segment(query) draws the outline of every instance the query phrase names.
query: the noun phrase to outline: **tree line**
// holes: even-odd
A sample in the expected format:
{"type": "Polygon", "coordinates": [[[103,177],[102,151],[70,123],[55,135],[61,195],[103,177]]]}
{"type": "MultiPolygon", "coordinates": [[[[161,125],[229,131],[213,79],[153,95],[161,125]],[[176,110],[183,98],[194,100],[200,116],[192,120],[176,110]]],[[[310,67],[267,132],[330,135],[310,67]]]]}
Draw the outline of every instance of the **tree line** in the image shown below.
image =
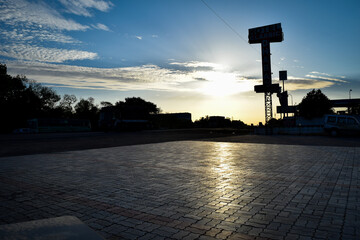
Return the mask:
{"type": "MultiPolygon", "coordinates": [[[[141,119],[152,120],[156,119],[158,123],[158,127],[165,124],[169,128],[182,126],[191,127],[210,127],[214,126],[238,128],[244,128],[248,126],[241,121],[231,121],[227,119],[212,118],[207,116],[203,117],[191,124],[184,125],[183,122],[176,123],[176,119],[172,118],[150,118],[150,116],[158,115],[161,111],[154,103],[146,101],[138,97],[126,98],[125,101],[119,101],[114,104],[104,101],[97,105],[92,97],[78,100],[75,95],[66,94],[61,97],[55,90],[28,79],[23,75],[11,76],[7,74],[7,66],[0,63],[0,107],[2,114],[0,118],[0,132],[10,132],[17,128],[27,127],[27,119],[39,118],[90,119],[93,130],[97,130],[98,126],[100,110],[110,109],[113,113],[114,118],[119,119],[141,119]]],[[[313,89],[302,100],[297,109],[296,116],[301,116],[307,118],[316,118],[333,112],[330,101],[321,91],[313,89]]],[[[277,125],[281,124],[278,120],[272,119],[269,125],[277,125]]],[[[360,106],[353,107],[353,112],[359,113],[360,106]]]]}
{"type": "Polygon", "coordinates": [[[146,117],[147,114],[156,114],[161,111],[155,104],[136,97],[130,98],[126,98],[125,101],[119,101],[114,104],[107,102],[101,102],[100,106],[96,104],[94,98],[90,97],[86,99],[80,99],[79,101],[75,95],[66,94],[61,97],[55,90],[28,79],[24,75],[10,76],[7,72],[7,66],[4,64],[0,64],[0,108],[2,112],[0,119],[0,133],[12,132],[15,128],[22,128],[27,126],[27,120],[34,118],[54,118],[77,119],[86,119],[90,120],[93,130],[97,130],[100,111],[103,108],[112,106],[116,109],[118,114],[126,118],[132,118],[134,114],[138,117],[146,117]]]}

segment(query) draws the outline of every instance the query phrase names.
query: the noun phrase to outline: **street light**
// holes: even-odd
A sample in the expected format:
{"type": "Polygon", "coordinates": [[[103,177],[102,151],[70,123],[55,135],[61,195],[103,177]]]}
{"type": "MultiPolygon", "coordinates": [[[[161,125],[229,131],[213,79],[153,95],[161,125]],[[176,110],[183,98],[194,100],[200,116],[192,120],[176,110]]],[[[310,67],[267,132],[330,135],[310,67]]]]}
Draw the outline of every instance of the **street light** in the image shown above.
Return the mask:
{"type": "Polygon", "coordinates": [[[287,94],[291,97],[292,106],[294,106],[293,101],[293,96],[291,94],[287,94]]]}
{"type": "MultiPolygon", "coordinates": [[[[293,96],[289,93],[288,94],[291,98],[291,106],[294,108],[293,100],[293,96]]],[[[294,115],[295,117],[295,113],[294,111],[294,115]]],[[[287,114],[288,114],[288,113],[287,112],[287,114]]],[[[288,115],[287,116],[288,118],[288,115]]]]}
{"type": "Polygon", "coordinates": [[[348,110],[348,114],[350,114],[350,110],[351,102],[350,104],[351,97],[351,93],[352,89],[350,89],[349,92],[349,103],[348,110]]]}

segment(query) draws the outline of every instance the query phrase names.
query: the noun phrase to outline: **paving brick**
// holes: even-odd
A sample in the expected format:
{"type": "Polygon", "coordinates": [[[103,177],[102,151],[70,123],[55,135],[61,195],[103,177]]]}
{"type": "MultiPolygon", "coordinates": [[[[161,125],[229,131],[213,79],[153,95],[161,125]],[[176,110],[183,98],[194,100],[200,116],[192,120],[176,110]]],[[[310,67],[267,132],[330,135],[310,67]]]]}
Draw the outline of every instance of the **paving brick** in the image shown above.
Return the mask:
{"type": "Polygon", "coordinates": [[[267,144],[185,141],[56,153],[0,158],[0,224],[12,223],[65,215],[75,215],[107,239],[214,239],[265,239],[360,239],[359,223],[360,175],[358,169],[360,162],[360,149],[347,147],[297,146],[278,146],[267,144]]]}
{"type": "Polygon", "coordinates": [[[201,235],[193,233],[190,233],[190,234],[184,237],[183,240],[191,240],[198,239],[201,235]]]}
{"type": "Polygon", "coordinates": [[[229,240],[254,240],[257,238],[255,237],[244,234],[240,233],[235,233],[237,232],[233,233],[226,239],[229,240]]]}
{"type": "Polygon", "coordinates": [[[181,239],[189,235],[191,233],[188,231],[181,230],[179,231],[170,237],[177,239],[181,239]]]}
{"type": "Polygon", "coordinates": [[[205,233],[205,235],[209,236],[214,237],[222,231],[222,229],[216,228],[211,228],[210,230],[205,233]]]}
{"type": "Polygon", "coordinates": [[[231,235],[232,235],[233,232],[231,231],[226,230],[222,230],[221,232],[216,235],[216,238],[223,239],[225,239],[231,235]]]}

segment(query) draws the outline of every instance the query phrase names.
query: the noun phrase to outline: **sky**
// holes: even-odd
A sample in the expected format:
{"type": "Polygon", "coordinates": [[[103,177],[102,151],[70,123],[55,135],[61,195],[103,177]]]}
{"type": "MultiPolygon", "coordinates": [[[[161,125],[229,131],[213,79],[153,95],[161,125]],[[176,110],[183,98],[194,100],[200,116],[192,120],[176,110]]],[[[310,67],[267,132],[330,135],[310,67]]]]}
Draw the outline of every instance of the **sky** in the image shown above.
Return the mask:
{"type": "MultiPolygon", "coordinates": [[[[55,90],[59,95],[74,94],[78,99],[93,97],[98,104],[102,101],[117,102],[129,97],[140,97],[157,105],[164,113],[191,112],[193,121],[204,116],[221,116],[256,124],[265,119],[264,94],[254,92],[254,86],[262,84],[261,45],[248,43],[248,29],[281,22],[285,40],[280,43],[271,43],[272,83],[279,83],[279,70],[288,70],[288,78],[284,88],[290,92],[289,104],[298,104],[311,89],[320,89],[331,99],[347,99],[351,88],[351,98],[360,98],[360,46],[357,41],[360,37],[360,1],[354,0],[337,1],[331,0],[276,0],[272,1],[262,0],[247,1],[239,0],[26,0],[0,0],[0,63],[6,63],[10,75],[23,75],[55,90]]],[[[273,93],[273,117],[280,117],[275,108],[280,103],[273,93]]]]}

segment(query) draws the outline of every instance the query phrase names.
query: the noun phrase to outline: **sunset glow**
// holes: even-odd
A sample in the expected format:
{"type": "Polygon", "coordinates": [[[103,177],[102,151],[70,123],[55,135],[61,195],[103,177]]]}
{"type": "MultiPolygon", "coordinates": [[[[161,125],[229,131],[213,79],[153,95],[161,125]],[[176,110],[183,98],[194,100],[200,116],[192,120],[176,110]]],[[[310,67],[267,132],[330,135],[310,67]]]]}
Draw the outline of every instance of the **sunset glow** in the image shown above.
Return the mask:
{"type": "Polygon", "coordinates": [[[236,74],[232,73],[214,72],[198,72],[197,74],[207,80],[204,83],[202,88],[198,89],[201,93],[211,96],[215,97],[219,97],[232,95],[240,92],[251,91],[252,87],[251,85],[246,83],[247,82],[242,82],[238,80],[236,74]]]}
{"type": "MultiPolygon", "coordinates": [[[[214,14],[202,1],[172,1],[158,0],[154,1],[68,0],[64,1],[0,0],[0,62],[7,65],[9,75],[21,75],[55,89],[59,95],[73,94],[80,98],[94,97],[97,104],[103,101],[114,102],[135,96],[154,102],[165,112],[191,112],[194,120],[207,115],[224,116],[242,120],[247,123],[257,123],[264,120],[264,96],[254,92],[254,86],[262,83],[261,54],[260,44],[248,44],[248,29],[281,22],[285,41],[271,45],[272,78],[274,83],[278,83],[278,70],[288,70],[288,78],[284,86],[292,95],[294,104],[299,103],[306,93],[313,89],[321,89],[331,99],[347,98],[350,88],[354,99],[360,97],[359,46],[354,40],[360,37],[357,24],[360,20],[359,12],[360,2],[354,1],[326,2],[281,1],[276,3],[269,1],[224,1],[208,0],[204,1],[219,15],[214,14]]],[[[273,95],[273,107],[279,104],[277,97],[273,95]]]]}

